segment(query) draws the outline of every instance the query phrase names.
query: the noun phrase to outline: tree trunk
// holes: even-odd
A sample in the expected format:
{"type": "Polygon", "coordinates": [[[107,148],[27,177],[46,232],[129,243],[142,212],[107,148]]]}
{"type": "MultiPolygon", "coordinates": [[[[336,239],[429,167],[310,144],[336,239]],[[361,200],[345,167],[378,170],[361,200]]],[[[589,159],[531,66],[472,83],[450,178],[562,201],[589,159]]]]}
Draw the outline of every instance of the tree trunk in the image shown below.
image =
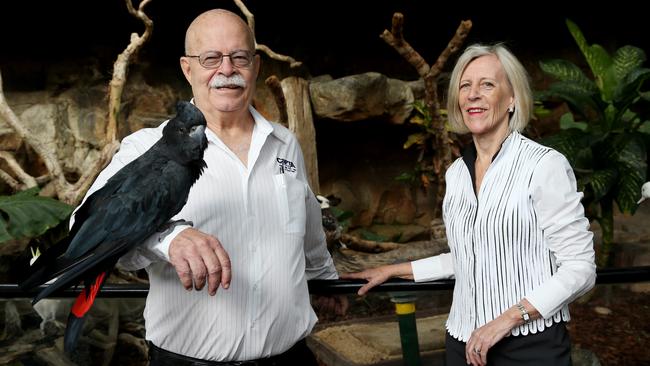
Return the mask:
{"type": "Polygon", "coordinates": [[[613,201],[606,197],[600,202],[601,208],[601,216],[598,220],[602,231],[602,242],[597,262],[598,267],[602,268],[610,265],[610,253],[612,248],[613,242],[613,201]]]}
{"type": "Polygon", "coordinates": [[[287,107],[288,127],[296,136],[303,151],[305,162],[307,179],[313,192],[317,194],[320,193],[317,156],[315,131],[309,93],[308,82],[304,79],[296,77],[287,77],[281,83],[283,92],[285,96],[287,107]]]}

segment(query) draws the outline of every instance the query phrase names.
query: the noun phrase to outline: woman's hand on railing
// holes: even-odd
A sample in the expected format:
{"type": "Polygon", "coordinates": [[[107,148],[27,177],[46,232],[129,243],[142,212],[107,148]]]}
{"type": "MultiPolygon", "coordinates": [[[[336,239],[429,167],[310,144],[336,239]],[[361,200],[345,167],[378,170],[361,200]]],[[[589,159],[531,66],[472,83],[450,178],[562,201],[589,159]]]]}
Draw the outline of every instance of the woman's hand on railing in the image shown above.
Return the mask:
{"type": "Polygon", "coordinates": [[[395,264],[381,266],[364,270],[364,271],[353,273],[343,273],[339,275],[340,279],[361,279],[369,281],[359,289],[357,293],[361,296],[366,294],[372,288],[385,282],[392,277],[398,277],[408,279],[412,279],[412,271],[410,262],[403,263],[395,264]]]}

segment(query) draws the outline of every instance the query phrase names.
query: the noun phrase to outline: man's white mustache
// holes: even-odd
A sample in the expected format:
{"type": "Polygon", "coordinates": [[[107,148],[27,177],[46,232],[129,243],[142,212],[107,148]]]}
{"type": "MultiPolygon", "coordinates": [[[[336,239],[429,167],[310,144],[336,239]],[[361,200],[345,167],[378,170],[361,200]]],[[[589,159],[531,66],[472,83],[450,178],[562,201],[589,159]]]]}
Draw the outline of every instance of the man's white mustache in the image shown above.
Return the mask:
{"type": "Polygon", "coordinates": [[[242,76],[238,74],[235,74],[229,77],[220,74],[214,76],[210,82],[210,88],[218,88],[228,86],[236,86],[244,88],[246,87],[246,82],[242,76]]]}

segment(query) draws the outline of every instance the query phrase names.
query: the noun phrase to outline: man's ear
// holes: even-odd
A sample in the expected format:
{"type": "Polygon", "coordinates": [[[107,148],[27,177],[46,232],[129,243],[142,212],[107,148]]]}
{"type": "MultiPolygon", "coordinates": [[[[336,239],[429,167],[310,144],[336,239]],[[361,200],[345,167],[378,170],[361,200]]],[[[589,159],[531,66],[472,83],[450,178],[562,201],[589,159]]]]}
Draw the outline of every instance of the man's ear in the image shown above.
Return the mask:
{"type": "Polygon", "coordinates": [[[181,58],[180,56],[180,66],[185,77],[187,81],[191,84],[191,69],[189,59],[186,57],[182,56],[181,58]]]}
{"type": "Polygon", "coordinates": [[[261,63],[261,59],[259,54],[255,54],[254,59],[254,64],[256,76],[256,79],[258,75],[259,76],[260,67],[261,63]]]}

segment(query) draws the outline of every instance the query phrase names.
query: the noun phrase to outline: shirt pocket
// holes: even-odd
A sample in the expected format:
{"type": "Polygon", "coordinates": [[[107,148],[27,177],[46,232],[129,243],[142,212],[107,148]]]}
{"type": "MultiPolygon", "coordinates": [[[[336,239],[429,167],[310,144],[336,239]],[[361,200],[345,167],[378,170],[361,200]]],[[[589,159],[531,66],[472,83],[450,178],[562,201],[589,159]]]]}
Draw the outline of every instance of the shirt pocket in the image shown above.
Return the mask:
{"type": "Polygon", "coordinates": [[[306,217],[305,186],[303,182],[288,175],[282,174],[278,174],[273,176],[275,188],[275,192],[279,207],[279,212],[281,223],[283,223],[285,231],[289,233],[304,235],[306,223],[306,217]]]}

